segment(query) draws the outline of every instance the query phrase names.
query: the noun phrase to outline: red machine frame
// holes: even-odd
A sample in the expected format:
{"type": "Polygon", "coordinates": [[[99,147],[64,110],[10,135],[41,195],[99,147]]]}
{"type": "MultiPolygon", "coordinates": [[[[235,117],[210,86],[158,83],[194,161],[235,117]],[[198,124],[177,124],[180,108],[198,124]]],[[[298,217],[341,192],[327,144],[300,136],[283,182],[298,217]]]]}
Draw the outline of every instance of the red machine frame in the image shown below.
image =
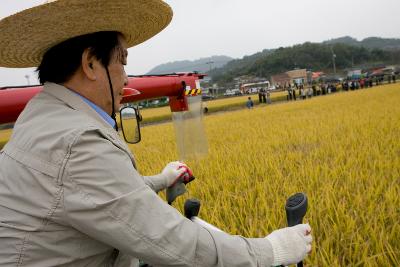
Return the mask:
{"type": "MultiPolygon", "coordinates": [[[[169,102],[171,111],[176,112],[188,110],[187,98],[185,94],[185,90],[194,89],[200,89],[200,85],[199,81],[206,75],[193,72],[189,73],[182,73],[158,75],[129,76],[129,81],[127,86],[124,90],[124,96],[121,103],[127,103],[163,97],[169,97],[169,102]]],[[[0,124],[15,122],[18,117],[30,99],[42,90],[42,86],[20,86],[18,87],[3,87],[0,91],[0,124]]]]}

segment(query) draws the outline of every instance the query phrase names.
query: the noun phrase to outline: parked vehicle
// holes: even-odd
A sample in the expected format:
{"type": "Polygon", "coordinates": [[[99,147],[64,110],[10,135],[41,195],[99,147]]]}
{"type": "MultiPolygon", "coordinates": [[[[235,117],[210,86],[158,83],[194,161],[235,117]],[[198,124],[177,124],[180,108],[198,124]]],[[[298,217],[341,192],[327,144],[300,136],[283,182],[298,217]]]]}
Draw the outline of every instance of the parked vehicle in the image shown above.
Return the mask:
{"type": "Polygon", "coordinates": [[[238,89],[233,89],[229,90],[229,88],[224,94],[224,96],[235,96],[242,95],[242,92],[238,89]]]}
{"type": "Polygon", "coordinates": [[[202,100],[211,100],[215,98],[214,96],[206,94],[203,94],[202,96],[202,100]]]}

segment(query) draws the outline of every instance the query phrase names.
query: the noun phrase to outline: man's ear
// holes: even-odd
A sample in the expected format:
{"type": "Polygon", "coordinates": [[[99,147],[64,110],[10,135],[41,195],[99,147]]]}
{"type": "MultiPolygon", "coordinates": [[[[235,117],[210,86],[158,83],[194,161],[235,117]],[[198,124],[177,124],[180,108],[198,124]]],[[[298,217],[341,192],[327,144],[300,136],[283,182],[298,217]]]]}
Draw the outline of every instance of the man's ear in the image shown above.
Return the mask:
{"type": "Polygon", "coordinates": [[[94,81],[97,79],[96,74],[96,70],[98,67],[99,62],[98,61],[90,52],[90,49],[85,49],[82,55],[82,59],[81,63],[82,65],[82,69],[85,75],[89,80],[94,81]]]}

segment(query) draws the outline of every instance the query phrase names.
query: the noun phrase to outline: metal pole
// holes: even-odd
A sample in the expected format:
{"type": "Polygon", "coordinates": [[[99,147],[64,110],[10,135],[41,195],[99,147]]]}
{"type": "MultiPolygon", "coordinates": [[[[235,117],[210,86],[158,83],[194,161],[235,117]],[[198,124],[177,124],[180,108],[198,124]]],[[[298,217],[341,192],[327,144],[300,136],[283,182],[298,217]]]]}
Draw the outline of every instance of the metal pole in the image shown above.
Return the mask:
{"type": "Polygon", "coordinates": [[[330,47],[330,48],[332,55],[333,66],[334,72],[335,78],[336,76],[336,66],[335,62],[336,54],[334,52],[332,47],[330,47]]]}
{"type": "Polygon", "coordinates": [[[336,78],[336,67],[335,62],[336,54],[333,54],[332,58],[333,56],[333,62],[334,74],[336,78]]]}
{"type": "MultiPolygon", "coordinates": [[[[209,61],[205,63],[209,65],[209,72],[210,74],[212,69],[212,65],[214,62],[213,61],[209,61]]],[[[213,93],[215,96],[216,92],[214,91],[214,87],[213,89],[213,93]]]]}

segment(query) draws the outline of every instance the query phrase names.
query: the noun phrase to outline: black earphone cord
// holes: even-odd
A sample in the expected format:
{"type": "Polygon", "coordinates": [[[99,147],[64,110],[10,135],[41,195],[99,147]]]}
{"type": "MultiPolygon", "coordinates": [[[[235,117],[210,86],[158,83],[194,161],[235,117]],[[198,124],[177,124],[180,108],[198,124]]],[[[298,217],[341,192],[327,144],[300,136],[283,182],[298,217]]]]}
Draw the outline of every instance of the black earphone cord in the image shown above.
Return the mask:
{"type": "Polygon", "coordinates": [[[111,117],[115,122],[115,129],[118,133],[118,126],[116,118],[115,107],[115,101],[113,92],[113,88],[108,69],[108,67],[106,67],[106,70],[109,83],[110,90],[112,101],[112,112],[111,117]]]}

